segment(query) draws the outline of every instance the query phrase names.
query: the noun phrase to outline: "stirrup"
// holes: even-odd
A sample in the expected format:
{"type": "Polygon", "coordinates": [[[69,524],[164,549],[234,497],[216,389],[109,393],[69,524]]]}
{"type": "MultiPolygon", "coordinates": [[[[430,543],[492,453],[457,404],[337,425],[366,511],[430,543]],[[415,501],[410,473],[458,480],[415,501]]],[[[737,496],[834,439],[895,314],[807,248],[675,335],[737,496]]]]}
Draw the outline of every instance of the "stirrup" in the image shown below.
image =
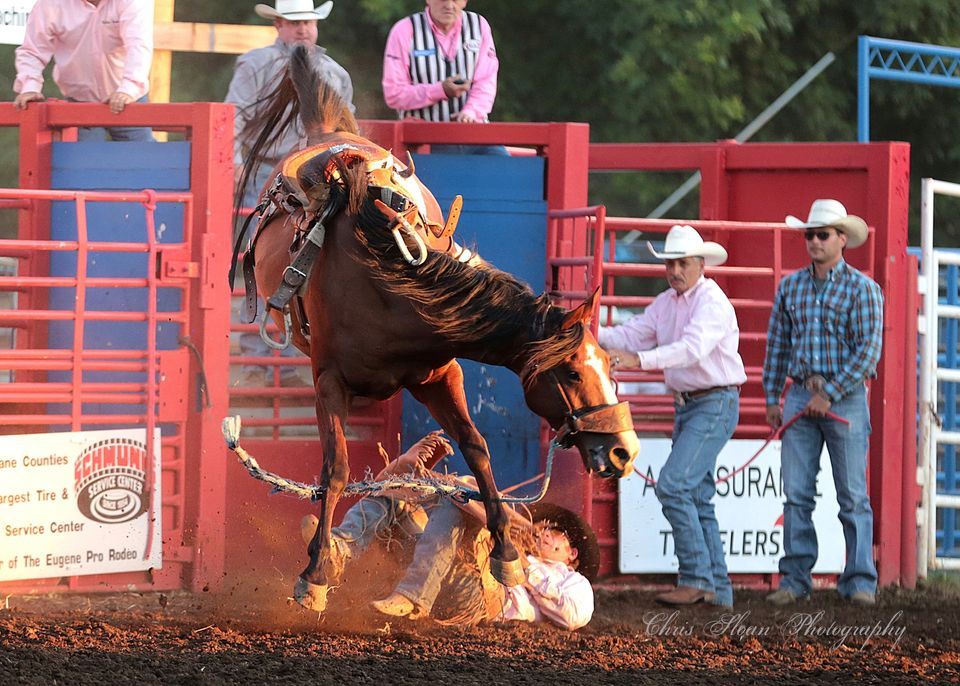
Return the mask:
{"type": "Polygon", "coordinates": [[[275,350],[283,351],[289,346],[292,336],[292,325],[289,305],[283,309],[284,337],[282,342],[275,342],[266,330],[267,322],[270,317],[270,307],[266,307],[261,319],[259,329],[260,335],[265,344],[275,350]]]}
{"type": "Polygon", "coordinates": [[[398,223],[393,227],[392,232],[398,247],[403,255],[406,261],[413,266],[420,266],[427,260],[427,249],[423,240],[412,226],[398,214],[398,223]],[[415,259],[406,246],[401,234],[401,230],[406,231],[408,235],[412,237],[418,245],[419,257],[415,259]]]}
{"type": "Polygon", "coordinates": [[[374,202],[379,211],[387,217],[397,245],[405,260],[413,266],[420,266],[427,260],[428,252],[425,243],[416,230],[403,215],[376,198],[374,202]],[[405,231],[418,245],[419,257],[415,259],[406,246],[400,231],[405,231]]]}
{"type": "Polygon", "coordinates": [[[418,267],[422,264],[427,261],[427,246],[423,244],[423,240],[411,226],[405,222],[399,226],[393,227],[393,237],[397,242],[397,246],[403,254],[403,258],[413,266],[418,267]],[[400,235],[401,226],[417,243],[417,247],[420,252],[420,257],[415,258],[407,249],[407,245],[403,241],[403,236],[400,235]]]}

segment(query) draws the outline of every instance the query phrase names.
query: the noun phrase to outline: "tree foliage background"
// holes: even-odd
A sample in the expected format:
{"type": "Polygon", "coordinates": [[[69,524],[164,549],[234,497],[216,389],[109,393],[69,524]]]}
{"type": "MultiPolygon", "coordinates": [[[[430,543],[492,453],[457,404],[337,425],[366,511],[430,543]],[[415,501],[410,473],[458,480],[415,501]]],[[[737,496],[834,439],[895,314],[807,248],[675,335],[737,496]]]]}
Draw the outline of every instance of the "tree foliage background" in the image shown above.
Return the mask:
{"type": "MultiPolygon", "coordinates": [[[[960,47],[960,0],[860,0],[616,0],[471,0],[468,7],[485,15],[492,25],[501,63],[498,97],[492,118],[499,121],[588,121],[593,141],[710,141],[732,137],[829,50],[838,60],[751,140],[758,141],[850,141],[856,138],[856,37],[860,34],[960,47]]],[[[917,243],[919,181],[924,175],[960,182],[960,142],[953,132],[960,117],[959,90],[874,81],[871,100],[872,140],[899,140],[911,143],[912,243],[917,243]]],[[[392,22],[423,7],[421,0],[337,0],[330,18],[320,24],[320,43],[353,75],[360,118],[392,118],[380,90],[382,47],[392,22]]],[[[614,174],[591,180],[591,201],[606,203],[612,214],[647,215],[687,174],[614,174]]],[[[234,56],[180,53],[174,56],[172,101],[223,100],[232,72],[234,56]]],[[[175,20],[230,23],[264,23],[253,11],[254,0],[177,0],[175,20]]],[[[938,243],[960,246],[960,219],[955,212],[938,212],[938,243]]],[[[0,143],[0,183],[15,184],[16,147],[7,143],[11,132],[0,143]]],[[[0,71],[5,99],[12,99],[13,46],[0,46],[0,71]]],[[[670,211],[671,216],[696,217],[696,196],[670,211]]],[[[47,94],[56,95],[48,79],[47,94]]]]}

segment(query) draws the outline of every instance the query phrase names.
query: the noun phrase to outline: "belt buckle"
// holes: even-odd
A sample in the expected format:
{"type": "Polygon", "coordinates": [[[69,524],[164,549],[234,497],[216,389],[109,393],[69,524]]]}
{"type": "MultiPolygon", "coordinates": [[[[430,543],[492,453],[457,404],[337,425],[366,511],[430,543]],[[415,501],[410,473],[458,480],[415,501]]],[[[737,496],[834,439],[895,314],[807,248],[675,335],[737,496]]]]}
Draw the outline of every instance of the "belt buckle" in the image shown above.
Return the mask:
{"type": "Polygon", "coordinates": [[[809,392],[813,394],[821,393],[827,382],[825,378],[822,375],[816,374],[806,378],[803,383],[803,387],[809,392]]]}
{"type": "Polygon", "coordinates": [[[282,275],[282,281],[292,287],[296,288],[303,284],[306,279],[307,274],[291,264],[287,267],[285,269],[282,275]]]}

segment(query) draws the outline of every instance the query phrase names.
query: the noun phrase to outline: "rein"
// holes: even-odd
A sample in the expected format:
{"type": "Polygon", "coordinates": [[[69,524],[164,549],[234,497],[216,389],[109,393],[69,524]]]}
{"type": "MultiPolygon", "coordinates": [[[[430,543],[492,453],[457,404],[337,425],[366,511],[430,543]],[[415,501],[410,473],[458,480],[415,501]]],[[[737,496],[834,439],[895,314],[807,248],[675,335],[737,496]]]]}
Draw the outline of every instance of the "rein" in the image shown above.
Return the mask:
{"type": "MultiPolygon", "coordinates": [[[[784,432],[804,415],[802,410],[796,414],[787,422],[783,424],[778,428],[772,431],[761,447],[745,462],[734,471],[720,479],[716,479],[714,483],[719,484],[723,483],[745,470],[751,463],[755,461],[764,450],[775,440],[781,437],[784,432]]],[[[844,424],[849,425],[849,420],[831,412],[827,412],[826,417],[844,424]]],[[[635,470],[635,474],[652,486],[656,486],[657,481],[635,470]]]]}

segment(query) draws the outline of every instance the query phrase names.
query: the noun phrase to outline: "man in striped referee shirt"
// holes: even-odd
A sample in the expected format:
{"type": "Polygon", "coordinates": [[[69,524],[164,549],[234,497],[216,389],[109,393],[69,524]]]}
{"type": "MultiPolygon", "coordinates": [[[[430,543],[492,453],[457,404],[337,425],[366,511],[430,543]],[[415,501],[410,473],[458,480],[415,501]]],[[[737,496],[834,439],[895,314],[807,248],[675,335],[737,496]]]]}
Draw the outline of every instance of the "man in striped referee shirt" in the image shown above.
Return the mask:
{"type": "MultiPolygon", "coordinates": [[[[397,111],[399,119],[414,118],[438,122],[486,122],[493,107],[496,94],[499,64],[489,23],[479,14],[465,10],[468,0],[427,0],[425,9],[401,20],[392,27],[385,46],[382,83],[386,104],[397,111]]],[[[433,146],[433,151],[485,154],[507,154],[503,146],[465,146],[433,146]]]]}
{"type": "Polygon", "coordinates": [[[879,285],[844,261],[844,249],[860,247],[867,239],[867,226],[863,219],[849,214],[838,200],[815,200],[806,222],[788,215],[786,225],[803,230],[811,265],[784,278],[777,289],[770,320],[763,374],[767,422],[778,429],[786,417],[803,414],[783,435],[781,459],[785,497],[784,518],[784,555],[779,562],[780,588],[766,598],[775,605],[787,605],[808,598],[813,586],[811,572],[817,558],[817,540],[812,515],[815,505],[816,481],[822,449],[825,442],[831,460],[847,554],[845,567],[836,587],[841,596],[857,604],[874,605],[878,574],[872,557],[873,516],[865,482],[870,424],[865,381],[874,376],[881,352],[883,298],[879,285]],[[793,379],[781,410],[779,402],[787,377],[793,379]],[[827,416],[828,411],[849,421],[847,425],[827,416]]]}

